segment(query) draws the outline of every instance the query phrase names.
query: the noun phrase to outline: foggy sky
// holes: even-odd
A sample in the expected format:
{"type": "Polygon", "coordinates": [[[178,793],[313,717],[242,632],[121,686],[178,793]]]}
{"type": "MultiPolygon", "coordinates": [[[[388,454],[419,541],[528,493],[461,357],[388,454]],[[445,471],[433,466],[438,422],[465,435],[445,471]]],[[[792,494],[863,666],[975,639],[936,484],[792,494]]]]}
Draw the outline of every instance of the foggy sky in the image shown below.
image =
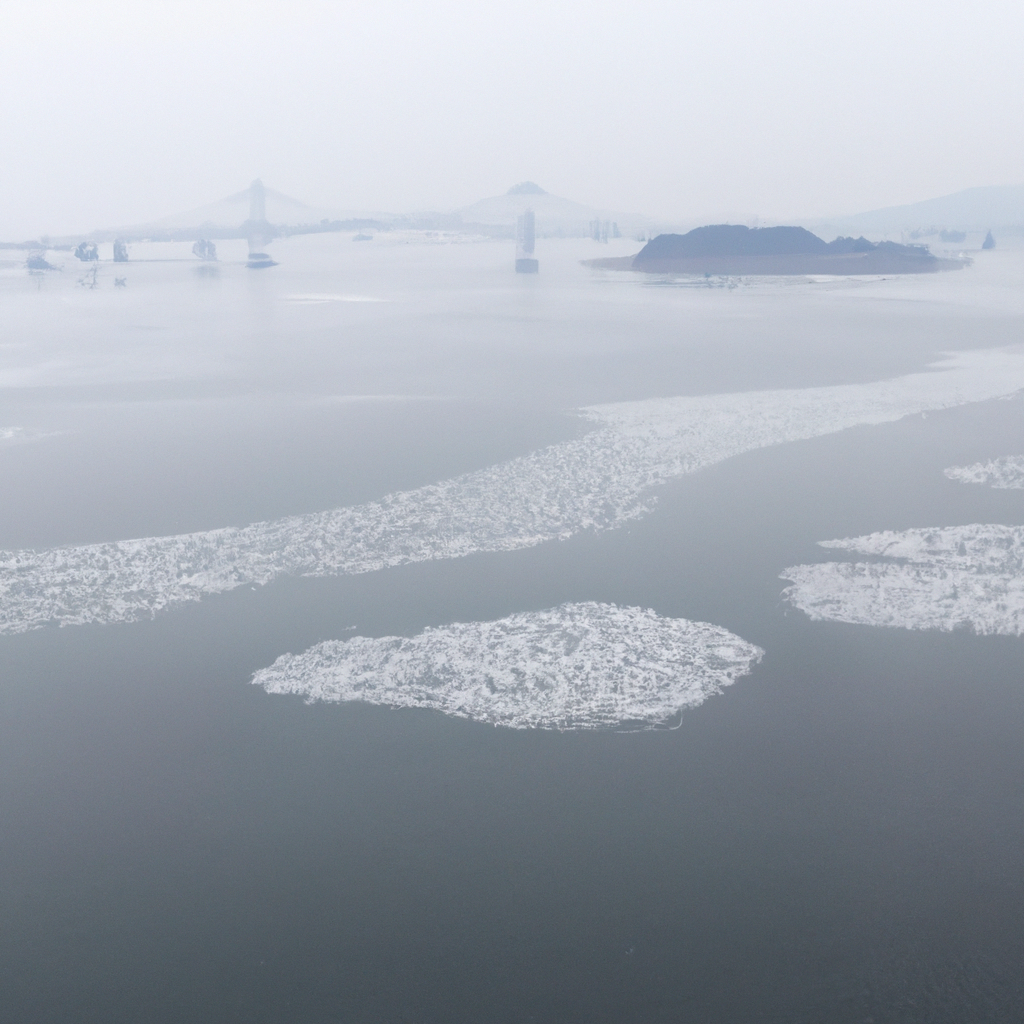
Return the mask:
{"type": "Polygon", "coordinates": [[[1015,2],[867,2],[846,5],[800,2],[605,3],[519,2],[281,2],[65,3],[7,0],[0,3],[0,240],[144,221],[212,201],[244,188],[253,177],[312,204],[352,210],[449,210],[498,193],[524,178],[587,204],[678,220],[831,215],[911,202],[972,186],[1024,181],[1024,104],[1019,65],[1024,17],[1015,2]]]}

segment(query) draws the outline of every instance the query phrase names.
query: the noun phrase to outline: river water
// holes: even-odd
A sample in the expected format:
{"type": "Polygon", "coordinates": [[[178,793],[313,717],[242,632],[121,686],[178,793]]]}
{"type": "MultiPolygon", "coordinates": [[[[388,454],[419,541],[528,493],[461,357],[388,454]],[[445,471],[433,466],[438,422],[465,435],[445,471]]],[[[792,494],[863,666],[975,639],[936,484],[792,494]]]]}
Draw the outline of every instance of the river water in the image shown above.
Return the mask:
{"type": "MultiPolygon", "coordinates": [[[[818,540],[980,522],[1024,526],[1022,492],[961,484],[943,469],[1024,451],[1024,404],[1011,381],[1004,395],[743,450],[667,480],[649,511],[607,529],[574,529],[562,540],[407,562],[352,575],[280,575],[127,620],[12,631],[0,640],[0,1022],[456,1022],[1011,1021],[1024,1015],[1024,642],[1021,638],[813,621],[782,598],[786,567],[829,559],[818,540]],[[658,730],[509,729],[424,709],[304,700],[252,686],[253,673],[324,640],[399,636],[560,607],[591,601],[718,625],[765,652],[747,675],[658,730]]],[[[919,373],[943,356],[1020,344],[1024,251],[997,248],[960,273],[881,280],[677,281],[586,269],[578,260],[620,251],[586,241],[540,241],[541,274],[515,276],[507,244],[389,234],[362,244],[331,234],[275,242],[276,268],[248,271],[226,243],[219,266],[201,266],[169,246],[137,246],[128,265],[101,264],[92,289],[78,265],[32,277],[15,264],[0,268],[0,550],[21,551],[208,531],[377,501],[582,439],[594,428],[575,409],[662,398],[864,385],[919,373]]]]}

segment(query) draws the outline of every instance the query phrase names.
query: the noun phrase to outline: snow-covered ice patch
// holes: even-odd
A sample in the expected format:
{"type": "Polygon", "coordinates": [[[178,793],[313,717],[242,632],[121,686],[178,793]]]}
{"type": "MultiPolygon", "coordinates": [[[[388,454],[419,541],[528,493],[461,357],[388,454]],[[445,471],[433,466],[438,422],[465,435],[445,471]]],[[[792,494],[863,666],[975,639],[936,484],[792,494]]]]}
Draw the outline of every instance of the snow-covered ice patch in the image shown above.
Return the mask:
{"type": "Polygon", "coordinates": [[[981,462],[965,466],[950,467],[943,471],[947,478],[958,482],[983,485],[987,484],[996,489],[1024,489],[1024,456],[1006,456],[985,462],[981,462]]]}
{"type": "Polygon", "coordinates": [[[888,560],[863,562],[845,561],[800,565],[786,569],[780,576],[793,584],[784,591],[784,598],[811,618],[877,626],[945,630],[967,628],[979,634],[1024,635],[1024,528],[994,524],[974,524],[965,526],[876,533],[860,537],[821,542],[824,547],[888,560]]]}
{"type": "Polygon", "coordinates": [[[504,727],[567,730],[623,726],[649,729],[664,725],[683,710],[697,706],[750,671],[764,652],[718,625],[660,616],[650,610],[595,603],[574,603],[539,612],[519,613],[497,621],[462,623],[427,629],[413,637],[353,638],[323,642],[298,655],[287,654],[255,674],[253,682],[273,694],[300,694],[310,701],[358,701],[398,708],[421,708],[504,727]]]}
{"type": "Polygon", "coordinates": [[[588,407],[581,412],[595,427],[587,434],[478,471],[355,506],[196,533],[30,551],[0,552],[0,633],[16,633],[46,625],[127,622],[150,616],[165,607],[250,584],[264,584],[282,574],[324,576],[370,572],[414,562],[521,549],[588,531],[614,530],[651,510],[655,489],[666,482],[750,450],[834,433],[853,426],[891,422],[910,414],[1003,396],[1024,388],[1024,353],[1004,349],[956,354],[928,371],[876,383],[647,400],[588,407]]]}

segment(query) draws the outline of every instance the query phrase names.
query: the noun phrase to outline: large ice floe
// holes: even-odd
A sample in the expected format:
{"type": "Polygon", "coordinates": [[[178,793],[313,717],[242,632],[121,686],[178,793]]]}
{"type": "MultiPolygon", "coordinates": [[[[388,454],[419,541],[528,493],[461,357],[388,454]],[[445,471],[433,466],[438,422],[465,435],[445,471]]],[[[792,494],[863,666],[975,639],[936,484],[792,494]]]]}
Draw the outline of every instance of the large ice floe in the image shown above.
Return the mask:
{"type": "Polygon", "coordinates": [[[407,563],[523,548],[585,532],[617,528],[650,510],[656,485],[751,450],[832,433],[858,425],[891,422],[910,414],[1008,395],[1024,388],[1024,351],[987,350],[955,354],[927,371],[875,383],[648,400],[589,407],[580,411],[595,427],[585,435],[482,470],[364,504],[206,532],[0,554],[0,633],[17,633],[49,624],[115,623],[145,618],[168,606],[249,584],[264,584],[282,574],[320,576],[369,572],[407,563]]]}
{"type": "Polygon", "coordinates": [[[586,729],[617,727],[648,729],[665,725],[684,709],[695,707],[748,672],[764,652],[725,629],[711,624],[660,616],[649,610],[596,603],[574,603],[539,612],[519,613],[496,621],[461,623],[427,629],[413,637],[353,638],[323,642],[298,655],[287,654],[255,674],[253,682],[274,694],[302,694],[309,701],[360,701],[383,706],[438,710],[449,715],[511,728],[586,729]]]}
{"type": "Polygon", "coordinates": [[[1024,456],[1005,456],[986,462],[947,468],[943,473],[948,478],[958,482],[983,485],[987,484],[996,489],[1024,489],[1024,456]]]}
{"type": "Polygon", "coordinates": [[[789,602],[815,620],[829,620],[866,625],[943,630],[966,628],[980,634],[1024,635],[1024,527],[974,524],[964,526],[875,533],[861,537],[821,542],[824,547],[884,559],[876,561],[836,561],[790,567],[780,575],[793,583],[783,593],[789,602]]]}

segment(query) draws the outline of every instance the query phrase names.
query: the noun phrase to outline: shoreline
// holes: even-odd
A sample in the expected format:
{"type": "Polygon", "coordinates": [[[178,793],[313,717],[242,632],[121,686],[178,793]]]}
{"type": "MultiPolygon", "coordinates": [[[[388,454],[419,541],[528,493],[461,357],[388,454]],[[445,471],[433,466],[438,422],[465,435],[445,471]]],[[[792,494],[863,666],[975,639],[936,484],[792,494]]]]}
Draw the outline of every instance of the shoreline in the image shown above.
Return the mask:
{"type": "Polygon", "coordinates": [[[663,274],[680,274],[700,276],[774,276],[818,274],[836,276],[923,273],[932,273],[962,269],[970,264],[970,259],[941,258],[929,255],[920,257],[876,251],[871,252],[835,254],[748,255],[664,258],[638,262],[636,256],[598,258],[580,261],[582,265],[597,269],[663,274]]]}

